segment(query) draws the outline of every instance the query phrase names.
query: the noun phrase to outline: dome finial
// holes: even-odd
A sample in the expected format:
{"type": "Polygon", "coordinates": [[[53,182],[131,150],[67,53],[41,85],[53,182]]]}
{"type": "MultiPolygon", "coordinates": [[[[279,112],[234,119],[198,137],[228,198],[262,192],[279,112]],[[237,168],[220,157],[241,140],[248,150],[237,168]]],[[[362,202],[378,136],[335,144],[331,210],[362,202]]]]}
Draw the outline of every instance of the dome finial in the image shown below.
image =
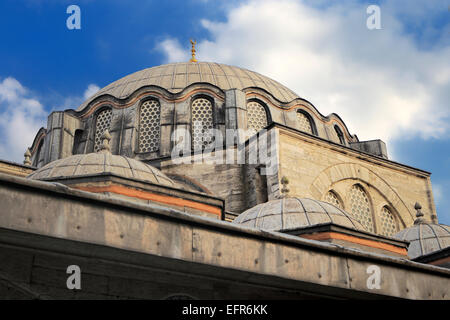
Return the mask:
{"type": "Polygon", "coordinates": [[[190,62],[197,62],[196,58],[195,57],[196,53],[195,46],[197,42],[194,40],[190,39],[190,40],[192,47],[191,51],[192,57],[190,60],[190,62]]]}
{"type": "Polygon", "coordinates": [[[421,211],[422,205],[421,207],[420,203],[416,202],[414,208],[416,211],[416,221],[415,219],[414,224],[418,224],[426,222],[425,221],[423,217],[424,215],[421,211]]]}
{"type": "Polygon", "coordinates": [[[27,148],[26,153],[25,151],[24,156],[25,158],[23,162],[25,166],[26,165],[31,166],[31,153],[29,148],[27,148]]]}
{"type": "Polygon", "coordinates": [[[108,130],[105,130],[102,135],[101,137],[102,141],[102,145],[99,151],[97,152],[104,153],[111,153],[110,143],[111,137],[111,136],[108,130]]]}
{"type": "Polygon", "coordinates": [[[282,186],[281,193],[281,198],[285,198],[289,196],[289,191],[290,191],[288,187],[289,181],[287,177],[285,176],[284,175],[281,179],[281,183],[283,187],[282,186]]]}

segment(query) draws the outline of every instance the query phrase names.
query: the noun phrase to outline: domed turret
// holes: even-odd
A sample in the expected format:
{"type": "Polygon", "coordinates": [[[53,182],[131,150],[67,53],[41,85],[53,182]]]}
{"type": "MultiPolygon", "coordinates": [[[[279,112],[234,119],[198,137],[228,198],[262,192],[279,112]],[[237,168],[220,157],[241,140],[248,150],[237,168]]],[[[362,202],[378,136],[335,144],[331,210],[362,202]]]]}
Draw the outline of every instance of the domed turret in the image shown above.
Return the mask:
{"type": "Polygon", "coordinates": [[[450,246],[450,226],[439,224],[429,223],[424,220],[420,204],[416,203],[415,208],[417,210],[416,219],[413,226],[406,228],[394,235],[397,239],[409,242],[408,250],[408,254],[411,259],[433,252],[443,249],[450,246]]]}
{"type": "Polygon", "coordinates": [[[363,231],[365,230],[361,223],[344,211],[326,202],[309,199],[305,199],[293,197],[284,198],[273,200],[260,204],[241,213],[233,222],[241,225],[274,231],[288,230],[293,229],[327,223],[330,223],[363,231]]]}
{"type": "Polygon", "coordinates": [[[85,176],[103,174],[111,174],[126,178],[144,181],[167,186],[175,186],[174,182],[159,170],[149,165],[137,160],[117,155],[112,155],[109,148],[109,140],[112,138],[107,130],[103,135],[103,144],[100,151],[96,153],[81,154],[68,157],[51,162],[29,175],[28,178],[35,180],[51,180],[61,178],[85,176]]]}

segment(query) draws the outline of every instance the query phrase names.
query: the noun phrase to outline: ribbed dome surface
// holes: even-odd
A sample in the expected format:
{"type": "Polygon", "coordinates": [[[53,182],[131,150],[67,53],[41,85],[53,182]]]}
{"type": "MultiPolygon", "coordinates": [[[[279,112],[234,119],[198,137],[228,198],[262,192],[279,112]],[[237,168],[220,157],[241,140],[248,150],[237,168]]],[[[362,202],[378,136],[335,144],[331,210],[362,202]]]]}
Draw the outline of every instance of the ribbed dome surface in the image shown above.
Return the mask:
{"type": "Polygon", "coordinates": [[[231,88],[244,89],[250,87],[259,87],[269,92],[277,99],[283,102],[289,102],[299,97],[292,91],[278,82],[258,73],[241,68],[217,63],[205,62],[187,62],[183,63],[175,63],[158,66],[141,70],[120,79],[103,88],[81,105],[77,110],[80,111],[92,100],[101,95],[108,94],[120,99],[125,98],[141,87],[153,85],[161,87],[173,93],[178,93],[188,86],[194,83],[204,82],[212,84],[224,90],[233,89],[231,88]]]}
{"type": "Polygon", "coordinates": [[[450,246],[450,226],[440,224],[424,223],[418,223],[397,233],[394,237],[401,240],[410,242],[408,249],[408,255],[411,259],[436,251],[443,249],[450,246]]]}
{"type": "Polygon", "coordinates": [[[175,183],[163,173],[157,169],[140,161],[125,157],[108,153],[90,153],[75,155],[54,161],[40,168],[28,176],[27,178],[35,180],[49,180],[53,178],[71,177],[105,173],[115,174],[122,177],[151,182],[168,186],[175,186],[175,183]]]}
{"type": "Polygon", "coordinates": [[[326,223],[331,223],[363,231],[365,231],[364,227],[348,213],[326,202],[309,199],[291,197],[287,198],[273,200],[260,204],[241,213],[233,222],[241,225],[274,231],[287,230],[326,223]]]}

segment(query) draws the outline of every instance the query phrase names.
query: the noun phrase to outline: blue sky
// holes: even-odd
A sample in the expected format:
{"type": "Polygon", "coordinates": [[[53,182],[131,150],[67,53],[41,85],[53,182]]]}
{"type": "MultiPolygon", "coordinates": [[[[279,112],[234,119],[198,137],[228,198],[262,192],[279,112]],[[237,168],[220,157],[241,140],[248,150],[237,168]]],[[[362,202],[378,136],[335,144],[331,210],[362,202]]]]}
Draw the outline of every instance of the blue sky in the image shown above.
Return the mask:
{"type": "Polygon", "coordinates": [[[336,112],[344,119],[352,133],[356,133],[361,140],[381,138],[387,142],[390,155],[394,160],[432,172],[432,182],[440,222],[450,224],[450,107],[450,13],[447,1],[380,1],[282,0],[241,1],[199,0],[186,1],[54,0],[1,0],[0,5],[0,157],[20,162],[26,146],[30,145],[37,129],[44,125],[49,111],[76,107],[93,91],[137,70],[173,61],[185,61],[189,55],[189,38],[198,40],[198,59],[205,61],[215,61],[249,68],[280,81],[311,102],[324,114],[336,112]],[[368,4],[378,4],[381,9],[381,30],[368,30],[366,26],[368,4]],[[71,3],[81,7],[81,30],[66,29],[67,8],[71,3]]]}

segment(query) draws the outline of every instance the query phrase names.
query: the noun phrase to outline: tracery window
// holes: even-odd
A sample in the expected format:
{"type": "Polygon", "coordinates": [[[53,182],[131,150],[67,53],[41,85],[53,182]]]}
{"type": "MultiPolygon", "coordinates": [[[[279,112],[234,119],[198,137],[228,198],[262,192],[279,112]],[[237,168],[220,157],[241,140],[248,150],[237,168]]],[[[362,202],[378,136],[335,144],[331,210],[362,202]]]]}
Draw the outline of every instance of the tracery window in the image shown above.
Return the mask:
{"type": "Polygon", "coordinates": [[[160,136],[160,103],[156,100],[148,100],[143,102],[140,108],[139,123],[139,152],[153,152],[159,150],[160,136]]]}
{"type": "Polygon", "coordinates": [[[385,235],[386,236],[392,236],[397,233],[398,230],[397,227],[394,216],[393,215],[387,206],[385,206],[381,209],[380,213],[381,229],[381,234],[385,235]]]}
{"type": "Polygon", "coordinates": [[[253,129],[257,132],[262,129],[266,127],[268,123],[267,118],[267,114],[265,108],[259,103],[255,101],[250,101],[247,105],[247,119],[248,127],[249,129],[253,129]]]}
{"type": "Polygon", "coordinates": [[[213,109],[212,104],[210,100],[205,98],[196,98],[192,103],[191,113],[192,117],[192,147],[196,150],[200,150],[211,143],[214,137],[212,129],[213,129],[213,109]]]}
{"type": "Polygon", "coordinates": [[[105,130],[109,130],[111,122],[112,116],[112,110],[110,109],[104,109],[97,114],[95,130],[94,147],[94,152],[95,152],[99,151],[102,145],[102,140],[101,138],[105,130]]]}
{"type": "Polygon", "coordinates": [[[350,193],[350,200],[351,212],[356,219],[363,225],[366,230],[370,232],[374,232],[374,227],[373,223],[371,205],[367,194],[363,188],[360,185],[356,184],[352,186],[350,193]]]}
{"type": "Polygon", "coordinates": [[[297,114],[297,119],[300,130],[307,133],[312,134],[314,134],[313,127],[313,126],[310,119],[307,115],[302,112],[298,111],[297,114]]]}
{"type": "Polygon", "coordinates": [[[336,124],[334,127],[336,134],[336,135],[338,139],[340,144],[345,145],[345,139],[342,131],[336,124]]]}
{"type": "Polygon", "coordinates": [[[327,192],[324,198],[324,201],[329,203],[341,209],[343,209],[343,206],[339,198],[335,192],[330,190],[330,191],[327,192]]]}

